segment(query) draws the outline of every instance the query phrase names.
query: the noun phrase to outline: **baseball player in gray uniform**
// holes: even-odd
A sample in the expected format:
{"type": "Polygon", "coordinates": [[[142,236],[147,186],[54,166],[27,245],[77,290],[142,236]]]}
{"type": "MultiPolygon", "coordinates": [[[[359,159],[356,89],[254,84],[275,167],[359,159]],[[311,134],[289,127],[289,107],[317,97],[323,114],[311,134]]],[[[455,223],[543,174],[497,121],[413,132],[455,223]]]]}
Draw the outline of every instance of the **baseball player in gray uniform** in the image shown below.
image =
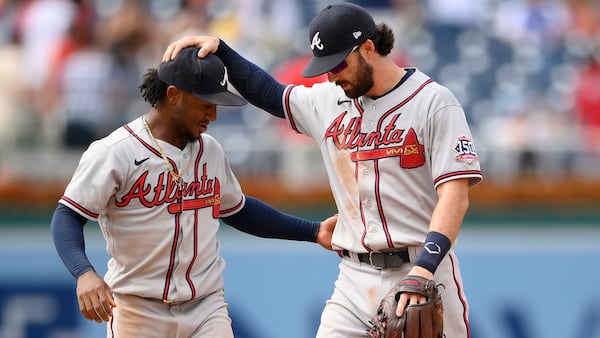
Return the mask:
{"type": "Polygon", "coordinates": [[[218,105],[238,106],[247,103],[244,99],[227,90],[226,70],[220,59],[214,55],[201,59],[197,58],[198,48],[188,48],[181,51],[178,57],[146,72],[139,90],[152,107],[149,112],[90,145],[84,154],[54,213],[51,224],[52,235],[58,254],[77,281],[77,296],[81,312],[85,318],[99,322],[107,321],[107,337],[234,337],[224,297],[222,274],[225,264],[219,253],[219,243],[216,237],[220,219],[237,229],[257,236],[317,242],[324,247],[331,248],[331,236],[337,217],[333,216],[320,224],[285,214],[254,198],[244,195],[219,142],[205,133],[210,122],[216,120],[218,105]],[[97,221],[105,239],[110,258],[104,279],[97,274],[85,254],[83,227],[88,220],[97,221]]]}
{"type": "MultiPolygon", "coordinates": [[[[463,109],[450,91],[417,69],[400,67],[388,56],[394,44],[393,31],[384,23],[377,25],[365,9],[352,4],[340,3],[325,7],[309,25],[309,42],[314,56],[303,72],[305,78],[327,73],[328,82],[318,83],[310,87],[281,84],[259,67],[244,58],[216,37],[190,36],[175,41],[165,51],[163,59],[170,60],[184,46],[200,46],[199,58],[215,52],[230,69],[229,80],[247,100],[275,116],[286,119],[292,129],[313,138],[320,148],[340,216],[331,241],[342,258],[334,291],[323,311],[317,337],[364,337],[381,299],[404,276],[421,276],[444,286],[440,289],[444,305],[444,333],[447,338],[469,337],[468,306],[463,287],[458,260],[453,248],[469,203],[468,189],[482,179],[478,158],[463,109]]],[[[396,313],[400,317],[406,306],[424,302],[424,297],[414,293],[402,293],[396,313]]]]}

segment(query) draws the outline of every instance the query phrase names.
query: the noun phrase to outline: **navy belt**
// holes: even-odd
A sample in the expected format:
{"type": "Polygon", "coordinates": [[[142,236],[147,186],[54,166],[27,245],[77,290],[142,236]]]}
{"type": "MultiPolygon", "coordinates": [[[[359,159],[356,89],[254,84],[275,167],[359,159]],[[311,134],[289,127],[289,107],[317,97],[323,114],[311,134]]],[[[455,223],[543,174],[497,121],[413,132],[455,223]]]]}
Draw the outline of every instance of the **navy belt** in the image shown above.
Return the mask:
{"type": "Polygon", "coordinates": [[[410,263],[410,258],[408,248],[402,248],[389,251],[373,251],[365,253],[352,253],[345,249],[342,250],[342,255],[351,259],[356,258],[359,262],[371,265],[372,266],[377,269],[397,268],[406,263],[410,263]]]}

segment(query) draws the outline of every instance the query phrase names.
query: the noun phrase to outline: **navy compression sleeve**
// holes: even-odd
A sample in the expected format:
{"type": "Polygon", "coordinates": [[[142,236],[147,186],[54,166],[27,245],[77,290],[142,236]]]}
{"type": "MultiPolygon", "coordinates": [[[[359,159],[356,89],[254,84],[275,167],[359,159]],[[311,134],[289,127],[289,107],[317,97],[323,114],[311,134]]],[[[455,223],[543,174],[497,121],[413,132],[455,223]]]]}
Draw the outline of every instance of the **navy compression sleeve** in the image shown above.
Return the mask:
{"type": "Polygon", "coordinates": [[[243,208],[237,213],[231,216],[220,218],[227,224],[239,230],[259,237],[285,239],[303,241],[316,242],[317,236],[320,226],[320,222],[310,221],[283,213],[263,202],[250,196],[246,196],[246,202],[243,208]]]}
{"type": "Polygon", "coordinates": [[[243,57],[230,47],[221,39],[216,53],[228,69],[228,78],[231,83],[244,98],[253,105],[260,108],[277,117],[284,118],[284,114],[282,98],[286,86],[280,83],[264,70],[243,57]]]}
{"type": "Polygon", "coordinates": [[[67,268],[76,279],[84,273],[94,268],[89,261],[85,253],[85,245],[83,232],[83,228],[87,220],[76,212],[61,204],[59,204],[53,215],[51,223],[51,231],[55,247],[60,257],[67,268]]]}

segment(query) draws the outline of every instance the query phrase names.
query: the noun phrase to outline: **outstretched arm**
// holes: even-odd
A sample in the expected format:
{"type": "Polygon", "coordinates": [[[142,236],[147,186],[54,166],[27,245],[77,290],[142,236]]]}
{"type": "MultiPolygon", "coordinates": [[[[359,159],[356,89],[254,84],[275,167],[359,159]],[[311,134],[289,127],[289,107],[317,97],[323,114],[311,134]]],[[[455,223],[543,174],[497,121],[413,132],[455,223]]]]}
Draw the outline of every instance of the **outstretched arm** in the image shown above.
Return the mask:
{"type": "Polygon", "coordinates": [[[103,321],[108,321],[112,315],[112,308],[116,306],[112,293],[108,285],[104,281],[96,272],[86,256],[83,229],[86,219],[64,205],[59,204],[54,213],[51,223],[51,231],[56,250],[65,265],[77,281],[77,290],[76,290],[80,311],[86,319],[95,321],[99,323],[103,321]]]}
{"type": "Polygon", "coordinates": [[[170,44],[163,55],[163,62],[174,59],[181,49],[194,46],[200,48],[198,55],[201,58],[209,54],[213,53],[219,57],[228,69],[228,78],[231,83],[241,95],[253,105],[262,109],[279,118],[284,118],[283,102],[282,98],[286,86],[280,83],[264,70],[243,57],[229,46],[223,41],[215,37],[209,36],[189,36],[180,39],[170,44]]]}
{"type": "Polygon", "coordinates": [[[221,218],[225,223],[241,231],[260,237],[285,239],[303,241],[316,242],[328,250],[332,250],[331,239],[333,230],[337,221],[337,215],[332,216],[320,223],[289,215],[284,213],[261,201],[250,196],[246,196],[246,202],[243,208],[237,213],[231,216],[221,218]]]}

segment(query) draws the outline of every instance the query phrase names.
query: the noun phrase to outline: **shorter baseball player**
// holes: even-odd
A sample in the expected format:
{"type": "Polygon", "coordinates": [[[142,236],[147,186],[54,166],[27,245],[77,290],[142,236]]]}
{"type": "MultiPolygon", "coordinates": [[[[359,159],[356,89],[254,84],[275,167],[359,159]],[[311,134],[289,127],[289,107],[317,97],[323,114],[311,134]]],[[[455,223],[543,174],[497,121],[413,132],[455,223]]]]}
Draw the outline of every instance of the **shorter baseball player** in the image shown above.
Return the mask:
{"type": "Polygon", "coordinates": [[[152,105],[148,113],[119,128],[106,137],[92,143],[82,156],[79,164],[58,205],[51,222],[52,235],[57,252],[77,282],[77,296],[81,313],[85,318],[99,322],[107,321],[107,337],[218,337],[233,338],[231,323],[224,297],[222,273],[224,266],[216,236],[220,219],[237,229],[256,236],[314,242],[331,250],[331,236],[338,216],[333,216],[320,223],[287,215],[254,198],[244,195],[221,146],[215,139],[204,133],[217,116],[217,105],[238,106],[247,103],[244,99],[228,91],[225,66],[216,55],[198,59],[198,48],[186,48],[173,60],[147,71],[139,88],[144,99],[152,105]],[[96,273],[85,252],[83,228],[88,220],[97,221],[105,239],[110,258],[104,280],[96,273]]]}

